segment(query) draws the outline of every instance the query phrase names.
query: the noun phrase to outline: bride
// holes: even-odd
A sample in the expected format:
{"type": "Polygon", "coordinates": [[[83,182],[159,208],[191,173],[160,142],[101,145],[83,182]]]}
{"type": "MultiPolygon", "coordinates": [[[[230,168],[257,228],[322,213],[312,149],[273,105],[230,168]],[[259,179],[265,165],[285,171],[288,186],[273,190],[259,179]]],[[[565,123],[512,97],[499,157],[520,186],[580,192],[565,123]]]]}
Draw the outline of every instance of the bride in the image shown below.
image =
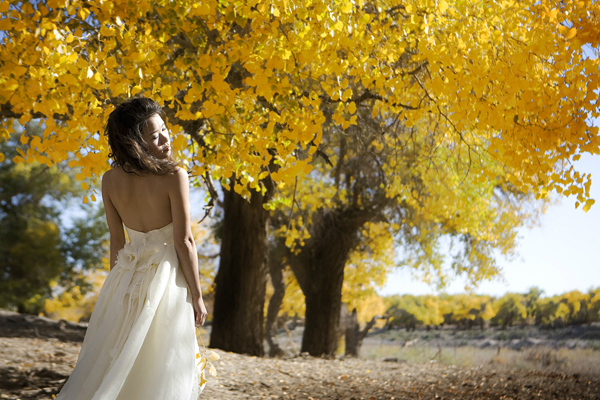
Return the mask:
{"type": "Polygon", "coordinates": [[[112,169],[105,173],[102,180],[102,193],[110,235],[110,271],[99,295],[74,370],[58,396],[57,400],[195,400],[200,392],[196,363],[197,343],[194,326],[203,325],[207,314],[200,287],[196,246],[191,232],[188,175],[173,159],[169,139],[169,133],[161,116],[161,107],[151,99],[135,98],[120,105],[110,114],[106,128],[112,161],[112,169]]]}

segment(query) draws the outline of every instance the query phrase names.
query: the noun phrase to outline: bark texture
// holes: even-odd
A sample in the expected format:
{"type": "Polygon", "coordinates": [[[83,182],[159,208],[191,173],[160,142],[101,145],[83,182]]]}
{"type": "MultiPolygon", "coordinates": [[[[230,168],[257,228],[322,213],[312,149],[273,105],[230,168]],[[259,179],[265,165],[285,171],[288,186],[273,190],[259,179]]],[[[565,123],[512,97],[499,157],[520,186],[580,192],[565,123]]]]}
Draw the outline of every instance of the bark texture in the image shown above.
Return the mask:
{"type": "Polygon", "coordinates": [[[356,246],[358,230],[372,217],[368,211],[351,208],[343,210],[336,209],[323,212],[315,219],[311,228],[311,237],[301,249],[299,255],[289,254],[288,259],[304,294],[306,303],[305,324],[301,352],[307,352],[313,356],[319,356],[331,357],[335,355],[340,317],[342,288],[344,276],[344,269],[351,250],[356,246]]]}
{"type": "Polygon", "coordinates": [[[216,285],[212,331],[209,346],[227,351],[258,356],[264,356],[263,338],[265,290],[266,290],[267,225],[269,213],[262,207],[267,197],[253,191],[250,203],[233,191],[224,190],[224,215],[219,269],[215,281],[216,285]]]}
{"type": "Polygon", "coordinates": [[[284,351],[280,347],[275,338],[277,331],[277,317],[282,304],[283,299],[285,295],[285,285],[282,266],[278,259],[270,258],[268,263],[269,269],[269,274],[274,290],[274,292],[269,302],[265,327],[266,333],[266,339],[269,346],[269,357],[275,357],[284,355],[284,351]]]}
{"type": "Polygon", "coordinates": [[[361,331],[360,326],[358,321],[356,308],[354,308],[347,321],[347,324],[345,330],[345,355],[349,357],[358,357],[361,346],[364,339],[368,333],[379,319],[385,319],[385,316],[376,316],[371,319],[361,331]]]}

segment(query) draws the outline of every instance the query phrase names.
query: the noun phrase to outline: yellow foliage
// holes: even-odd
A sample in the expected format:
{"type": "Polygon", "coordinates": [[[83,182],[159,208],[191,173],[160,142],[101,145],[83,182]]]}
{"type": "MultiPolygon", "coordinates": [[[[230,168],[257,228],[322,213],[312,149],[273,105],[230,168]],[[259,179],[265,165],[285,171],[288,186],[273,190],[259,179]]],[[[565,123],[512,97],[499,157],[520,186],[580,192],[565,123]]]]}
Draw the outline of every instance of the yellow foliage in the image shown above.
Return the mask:
{"type": "MultiPolygon", "coordinates": [[[[357,319],[360,324],[364,324],[372,320],[373,317],[378,316],[385,316],[386,306],[383,298],[375,293],[374,293],[366,297],[362,297],[361,301],[353,301],[355,307],[349,307],[351,310],[356,307],[357,311],[357,319]]],[[[384,319],[377,321],[375,326],[379,328],[386,324],[384,319]]]]}
{"type": "Polygon", "coordinates": [[[284,269],[284,275],[286,290],[285,294],[279,314],[281,316],[287,315],[288,316],[294,316],[303,317],[305,312],[305,298],[295,277],[289,268],[284,269]]]}
{"type": "MultiPolygon", "coordinates": [[[[43,118],[47,130],[35,151],[54,163],[74,157],[85,178],[96,180],[108,167],[106,138],[100,134],[113,105],[137,94],[151,97],[166,106],[169,127],[176,135],[193,121],[204,121],[199,140],[187,149],[175,149],[182,158],[194,159],[193,172],[198,175],[208,170],[218,179],[244,174],[252,178],[241,192],[246,197],[251,189],[261,189],[257,178],[272,161],[278,162],[277,181],[288,186],[303,167],[295,150],[322,143],[323,103],[348,106],[346,115],[341,108],[333,114],[336,125],[345,130],[357,122],[351,103],[369,102],[374,115],[393,116],[401,114],[409,128],[430,114],[445,122],[446,136],[467,147],[480,140],[489,144],[488,153],[511,172],[509,182],[520,189],[536,191],[542,198],[553,189],[575,197],[588,208],[590,175],[579,175],[570,163],[575,155],[600,152],[598,129],[590,122],[600,114],[597,99],[599,59],[584,55],[584,46],[598,47],[599,4],[592,1],[527,0],[519,2],[493,1],[484,7],[480,2],[415,0],[408,4],[394,0],[381,1],[375,9],[350,2],[312,1],[309,8],[305,3],[276,0],[251,6],[247,1],[150,1],[58,2],[49,0],[15,7],[13,2],[2,2],[0,84],[3,128],[12,131],[8,118],[18,118],[23,124],[33,118],[43,118]]],[[[15,162],[26,162],[29,157],[16,157],[15,162]]]]}
{"type": "Polygon", "coordinates": [[[383,315],[385,307],[380,297],[376,294],[375,289],[383,287],[386,282],[388,274],[394,266],[394,259],[395,253],[393,239],[385,223],[368,223],[363,230],[364,239],[360,246],[352,252],[344,270],[344,280],[342,290],[342,300],[350,310],[356,307],[359,323],[365,323],[369,321],[376,315],[383,315]]]}
{"type": "MultiPolygon", "coordinates": [[[[74,286],[64,291],[50,299],[46,299],[43,312],[45,316],[55,319],[62,319],[75,322],[85,321],[89,320],[99,294],[108,273],[108,261],[105,257],[105,269],[88,272],[85,276],[79,275],[92,284],[92,290],[84,296],[79,286],[74,286]]],[[[58,288],[55,283],[52,290],[57,290],[58,288]]]]}

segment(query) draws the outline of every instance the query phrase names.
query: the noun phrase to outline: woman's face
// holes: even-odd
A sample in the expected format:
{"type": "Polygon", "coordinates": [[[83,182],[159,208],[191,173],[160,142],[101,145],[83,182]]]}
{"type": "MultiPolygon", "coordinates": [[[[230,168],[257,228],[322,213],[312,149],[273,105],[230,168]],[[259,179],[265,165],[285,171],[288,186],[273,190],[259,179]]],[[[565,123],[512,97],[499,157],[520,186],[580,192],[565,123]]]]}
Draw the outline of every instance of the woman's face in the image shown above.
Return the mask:
{"type": "Polygon", "coordinates": [[[167,158],[171,153],[169,131],[168,131],[164,122],[158,114],[153,114],[148,120],[143,131],[145,141],[151,154],[158,158],[167,158]]]}

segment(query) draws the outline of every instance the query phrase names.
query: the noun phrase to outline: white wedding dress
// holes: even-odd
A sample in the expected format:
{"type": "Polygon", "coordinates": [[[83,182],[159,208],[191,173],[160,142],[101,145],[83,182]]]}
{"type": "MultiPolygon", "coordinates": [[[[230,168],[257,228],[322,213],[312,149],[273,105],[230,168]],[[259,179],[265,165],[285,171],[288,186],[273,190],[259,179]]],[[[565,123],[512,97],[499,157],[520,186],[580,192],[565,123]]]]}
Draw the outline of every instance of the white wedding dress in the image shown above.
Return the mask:
{"type": "Polygon", "coordinates": [[[56,399],[67,400],[196,400],[200,391],[196,361],[198,345],[195,333],[194,314],[187,282],[180,267],[173,243],[173,228],[171,223],[162,228],[145,233],[126,228],[129,241],[119,253],[114,267],[107,276],[90,319],[88,328],[73,372],[56,399]]]}

